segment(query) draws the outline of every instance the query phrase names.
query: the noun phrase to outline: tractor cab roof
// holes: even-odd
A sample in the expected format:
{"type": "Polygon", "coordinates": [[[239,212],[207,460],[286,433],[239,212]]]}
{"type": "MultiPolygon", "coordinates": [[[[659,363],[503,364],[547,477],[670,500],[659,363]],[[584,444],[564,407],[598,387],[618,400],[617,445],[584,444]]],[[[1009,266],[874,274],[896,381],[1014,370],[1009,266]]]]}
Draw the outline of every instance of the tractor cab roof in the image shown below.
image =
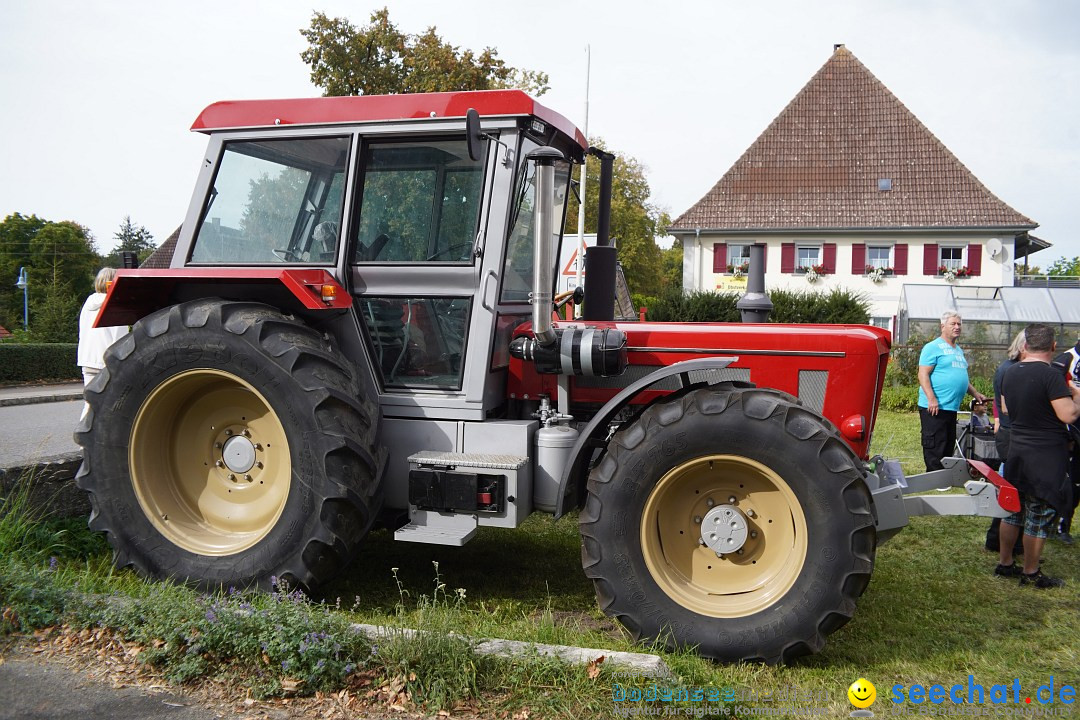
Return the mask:
{"type": "Polygon", "coordinates": [[[212,104],[202,111],[193,124],[191,130],[206,133],[222,130],[283,126],[326,125],[446,118],[465,118],[467,111],[473,107],[482,117],[503,116],[534,117],[560,131],[584,149],[588,147],[585,137],[575,125],[558,113],[544,106],[519,89],[416,94],[380,95],[262,100],[221,101],[212,104]]]}

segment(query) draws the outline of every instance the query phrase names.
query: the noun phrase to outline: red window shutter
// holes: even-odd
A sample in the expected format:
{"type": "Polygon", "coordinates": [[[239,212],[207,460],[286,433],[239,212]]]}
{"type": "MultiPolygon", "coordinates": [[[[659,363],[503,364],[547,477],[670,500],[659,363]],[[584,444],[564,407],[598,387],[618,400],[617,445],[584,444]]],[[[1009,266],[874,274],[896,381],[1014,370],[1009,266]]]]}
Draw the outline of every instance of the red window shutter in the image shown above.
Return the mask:
{"type": "Polygon", "coordinates": [[[728,272],[728,243],[713,243],[713,272],[728,272]]]}
{"type": "Polygon", "coordinates": [[[781,243],[781,273],[795,273],[795,243],[781,243]]]}
{"type": "Polygon", "coordinates": [[[837,247],[835,243],[823,243],[823,264],[825,267],[825,272],[829,274],[835,274],[836,270],[836,259],[837,247]]]}
{"type": "Polygon", "coordinates": [[[968,244],[967,251],[967,267],[971,276],[981,276],[981,264],[982,246],[979,244],[968,244]]]}
{"type": "Polygon", "coordinates": [[[894,248],[894,275],[906,275],[908,272],[908,244],[897,244],[894,248]]]}
{"type": "Polygon", "coordinates": [[[924,261],[923,274],[930,276],[937,275],[937,271],[939,266],[938,244],[926,244],[924,247],[924,261]]]}
{"type": "Polygon", "coordinates": [[[856,243],[852,245],[852,260],[851,271],[852,275],[860,275],[865,272],[866,260],[866,245],[862,243],[856,243]]]}

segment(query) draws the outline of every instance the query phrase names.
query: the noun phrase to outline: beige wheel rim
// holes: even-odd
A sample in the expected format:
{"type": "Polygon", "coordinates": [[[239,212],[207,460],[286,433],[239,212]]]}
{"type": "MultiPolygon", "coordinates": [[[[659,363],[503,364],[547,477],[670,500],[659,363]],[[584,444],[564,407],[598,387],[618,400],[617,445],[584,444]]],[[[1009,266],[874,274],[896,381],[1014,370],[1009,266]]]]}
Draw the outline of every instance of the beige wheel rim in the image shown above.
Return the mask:
{"type": "Polygon", "coordinates": [[[745,616],[771,607],[792,587],[805,565],[808,545],[805,514],[789,485],[771,469],[746,457],[727,455],[706,456],[678,465],[661,478],[646,501],[640,527],[640,540],[646,566],[661,589],[679,604],[699,614],[720,618],[745,616]],[[720,504],[737,507],[749,529],[740,553],[725,553],[722,557],[702,543],[702,521],[720,504]]]}
{"type": "Polygon", "coordinates": [[[188,371],[169,378],[151,393],[136,415],[129,448],[129,466],[132,483],[140,505],[156,529],[172,543],[194,554],[227,556],[248,549],[265,537],[277,523],[288,497],[291,474],[291,457],[283,426],[265,398],[250,384],[227,372],[205,369],[188,371]]]}

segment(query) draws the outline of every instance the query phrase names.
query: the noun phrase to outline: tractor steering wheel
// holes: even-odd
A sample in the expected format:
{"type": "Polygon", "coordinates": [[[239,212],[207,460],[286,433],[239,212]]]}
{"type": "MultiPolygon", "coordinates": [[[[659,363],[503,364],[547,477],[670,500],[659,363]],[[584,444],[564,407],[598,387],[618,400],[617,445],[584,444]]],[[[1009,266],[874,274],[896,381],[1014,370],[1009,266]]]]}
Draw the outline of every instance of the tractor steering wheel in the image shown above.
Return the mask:
{"type": "Polygon", "coordinates": [[[473,243],[471,241],[467,242],[461,242],[447,246],[448,247],[438,250],[427,258],[427,262],[436,261],[441,255],[448,255],[448,261],[460,261],[465,259],[454,260],[452,254],[455,250],[459,250],[472,247],[473,243]]]}
{"type": "Polygon", "coordinates": [[[271,252],[279,259],[283,262],[288,262],[299,263],[304,261],[298,256],[290,250],[286,249],[272,249],[271,252]]]}

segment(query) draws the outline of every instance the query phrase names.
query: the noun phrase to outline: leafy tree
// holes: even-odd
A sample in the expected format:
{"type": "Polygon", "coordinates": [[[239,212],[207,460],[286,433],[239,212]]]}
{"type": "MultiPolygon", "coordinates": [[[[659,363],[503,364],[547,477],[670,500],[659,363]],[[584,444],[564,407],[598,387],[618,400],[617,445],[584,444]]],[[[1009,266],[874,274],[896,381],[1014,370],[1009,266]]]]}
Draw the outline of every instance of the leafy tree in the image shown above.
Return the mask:
{"type": "MultiPolygon", "coordinates": [[[[659,294],[664,286],[662,252],[654,239],[663,233],[670,221],[667,214],[649,201],[651,192],[645,174],[645,168],[636,159],[616,153],[613,168],[610,234],[617,242],[619,259],[623,266],[631,293],[654,296],[659,294]]],[[[598,204],[600,163],[598,159],[590,155],[587,161],[587,186],[585,190],[585,226],[587,234],[596,232],[598,204]]],[[[577,200],[572,194],[568,206],[565,233],[576,234],[578,208],[577,200]]],[[[603,141],[597,138],[591,144],[605,150],[603,141]]],[[[580,179],[580,167],[575,167],[575,172],[580,179]]]]}
{"type": "Polygon", "coordinates": [[[28,274],[32,286],[44,288],[51,284],[66,288],[79,299],[92,292],[93,280],[101,260],[94,249],[89,233],[84,227],[69,221],[48,223],[33,236],[30,243],[30,260],[28,274]]]}
{"type": "Polygon", "coordinates": [[[123,258],[122,253],[126,251],[136,252],[140,265],[157,247],[150,232],[143,225],[136,226],[132,221],[130,216],[126,216],[120,226],[119,231],[113,235],[118,244],[105,259],[105,265],[111,267],[122,268],[123,258]]]}
{"type": "Polygon", "coordinates": [[[30,244],[35,234],[48,223],[35,215],[23,216],[17,212],[5,218],[0,225],[0,324],[11,330],[21,326],[23,315],[23,291],[15,287],[20,268],[31,265],[30,252],[30,244]]]}
{"type": "Polygon", "coordinates": [[[30,325],[30,334],[34,342],[57,343],[70,343],[78,341],[78,329],[79,315],[83,298],[73,292],[67,283],[49,281],[36,295],[30,309],[33,318],[30,325]]]}
{"type": "Polygon", "coordinates": [[[357,29],[347,18],[331,18],[320,12],[315,12],[309,27],[300,31],[310,45],[300,56],[311,68],[311,81],[329,96],[334,96],[476,90],[517,87],[541,96],[548,88],[548,76],[541,72],[516,69],[505,64],[494,48],[486,48],[479,54],[453,46],[439,37],[433,25],[420,35],[403,33],[390,19],[386,7],[370,15],[370,24],[357,29]]]}
{"type": "Polygon", "coordinates": [[[1051,276],[1080,276],[1080,257],[1075,257],[1068,259],[1063,256],[1053,262],[1047,269],[1047,274],[1051,276]]]}
{"type": "Polygon", "coordinates": [[[662,262],[663,282],[664,288],[682,288],[683,258],[683,247],[681,239],[676,239],[671,247],[662,251],[662,262]]]}
{"type": "Polygon", "coordinates": [[[21,324],[23,309],[23,292],[14,286],[19,268],[26,267],[31,315],[30,328],[34,340],[41,340],[35,333],[37,313],[44,309],[56,309],[57,313],[74,307],[75,315],[82,301],[92,290],[93,279],[100,262],[88,230],[73,222],[50,222],[32,215],[27,218],[17,213],[7,217],[0,226],[0,280],[10,275],[10,282],[0,282],[0,322],[9,327],[21,324]]]}

